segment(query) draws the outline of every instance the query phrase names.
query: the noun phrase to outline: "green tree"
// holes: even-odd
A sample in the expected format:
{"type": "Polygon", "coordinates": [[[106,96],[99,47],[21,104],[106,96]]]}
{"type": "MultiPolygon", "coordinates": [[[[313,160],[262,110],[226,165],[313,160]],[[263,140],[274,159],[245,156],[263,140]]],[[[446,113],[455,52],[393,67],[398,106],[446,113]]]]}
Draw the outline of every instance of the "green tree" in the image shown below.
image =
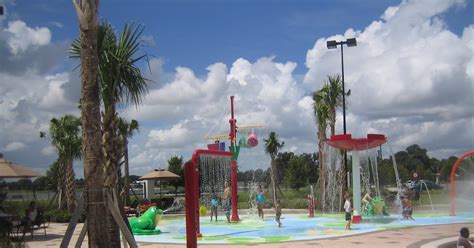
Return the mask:
{"type": "Polygon", "coordinates": [[[49,166],[49,168],[46,173],[46,177],[48,178],[48,184],[50,184],[52,189],[58,190],[60,174],[60,163],[57,161],[54,162],[54,163],[49,166]]]}
{"type": "Polygon", "coordinates": [[[175,194],[177,194],[178,187],[183,186],[184,186],[184,178],[183,161],[183,157],[181,156],[177,156],[177,155],[172,157],[167,161],[168,163],[168,171],[172,172],[181,177],[170,182],[175,188],[175,194]]]}
{"type": "Polygon", "coordinates": [[[32,183],[31,179],[24,178],[20,179],[16,182],[17,187],[24,190],[31,189],[33,185],[33,181],[32,183]]]}
{"type": "Polygon", "coordinates": [[[395,174],[393,166],[391,159],[382,159],[378,164],[379,183],[381,187],[386,186],[392,185],[396,185],[395,174]]]}
{"type": "Polygon", "coordinates": [[[406,148],[407,153],[410,155],[411,159],[416,159],[420,161],[424,166],[424,167],[428,167],[430,162],[430,159],[428,155],[427,154],[427,150],[420,147],[419,145],[415,144],[406,148]]]}
{"type": "Polygon", "coordinates": [[[305,169],[305,163],[304,159],[300,156],[294,156],[290,159],[289,164],[288,172],[287,176],[287,180],[291,188],[297,190],[298,192],[300,188],[306,185],[307,181],[308,180],[305,180],[307,177],[305,169]]]}
{"type": "Polygon", "coordinates": [[[37,177],[33,182],[34,188],[35,186],[35,190],[46,190],[48,189],[48,185],[49,181],[47,177],[45,176],[39,176],[41,177],[37,177]]]}
{"type": "Polygon", "coordinates": [[[440,174],[440,180],[443,182],[449,182],[450,178],[450,175],[453,167],[458,158],[454,156],[452,156],[447,159],[445,159],[441,160],[440,165],[441,163],[440,174]]]}
{"type": "Polygon", "coordinates": [[[65,115],[59,119],[53,118],[50,122],[50,130],[49,128],[51,142],[58,152],[58,160],[61,165],[60,170],[64,177],[64,190],[66,193],[66,198],[67,208],[71,214],[75,207],[75,179],[73,167],[73,160],[81,158],[81,122],[79,118],[71,115],[65,115]]]}
{"type": "Polygon", "coordinates": [[[139,131],[139,124],[135,119],[130,122],[122,118],[118,118],[117,128],[118,126],[119,135],[121,139],[121,149],[124,153],[122,155],[124,160],[124,190],[125,194],[124,198],[126,207],[130,204],[130,197],[129,192],[130,188],[129,169],[128,145],[128,141],[135,133],[139,131]]]}
{"type": "Polygon", "coordinates": [[[278,135],[274,132],[270,132],[268,138],[264,139],[265,145],[265,152],[270,156],[271,160],[271,179],[272,185],[273,199],[273,203],[275,204],[277,199],[276,192],[276,179],[277,171],[276,173],[277,168],[275,163],[275,159],[280,149],[284,146],[284,142],[278,139],[278,135]]]}
{"type": "Polygon", "coordinates": [[[317,165],[318,157],[316,153],[308,154],[309,153],[304,153],[300,155],[300,158],[304,161],[304,165],[305,177],[308,179],[306,180],[309,184],[313,184],[317,183],[319,174],[317,171],[317,165]]]}
{"type": "Polygon", "coordinates": [[[292,152],[279,152],[275,160],[276,170],[276,181],[277,185],[281,184],[282,182],[286,183],[284,179],[289,167],[289,160],[296,155],[292,152]]]}

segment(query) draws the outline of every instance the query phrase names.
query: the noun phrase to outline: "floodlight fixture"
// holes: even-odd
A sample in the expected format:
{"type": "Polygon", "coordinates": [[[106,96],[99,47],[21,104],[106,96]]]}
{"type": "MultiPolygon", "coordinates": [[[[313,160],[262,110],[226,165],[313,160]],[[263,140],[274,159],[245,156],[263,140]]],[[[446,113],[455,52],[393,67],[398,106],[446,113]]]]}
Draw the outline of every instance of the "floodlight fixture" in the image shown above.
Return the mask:
{"type": "Polygon", "coordinates": [[[357,43],[356,38],[351,38],[349,39],[348,40],[347,38],[346,43],[348,47],[352,47],[357,46],[357,43]]]}
{"type": "Polygon", "coordinates": [[[339,44],[334,40],[330,40],[332,41],[327,41],[327,48],[329,49],[333,49],[337,48],[337,44],[339,44]]]}

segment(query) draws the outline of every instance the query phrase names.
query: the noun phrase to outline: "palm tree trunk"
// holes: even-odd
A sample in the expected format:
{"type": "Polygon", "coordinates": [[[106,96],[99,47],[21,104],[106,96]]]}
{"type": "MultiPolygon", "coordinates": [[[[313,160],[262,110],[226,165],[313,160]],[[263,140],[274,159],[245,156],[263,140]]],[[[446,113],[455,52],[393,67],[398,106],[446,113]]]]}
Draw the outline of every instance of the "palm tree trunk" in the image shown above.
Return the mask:
{"type": "Polygon", "coordinates": [[[323,148],[324,146],[324,138],[321,131],[319,131],[318,134],[319,155],[319,168],[320,172],[319,176],[320,188],[320,200],[322,208],[322,210],[325,210],[325,183],[325,165],[323,148]]]}
{"type": "MultiPolygon", "coordinates": [[[[278,192],[279,192],[281,197],[284,198],[283,195],[283,193],[279,184],[276,185],[278,192]]],[[[286,188],[287,190],[288,192],[288,184],[286,188]]]]}
{"type": "Polygon", "coordinates": [[[128,141],[125,137],[124,142],[124,175],[125,173],[124,181],[125,199],[125,205],[128,206],[129,206],[130,202],[130,196],[129,192],[130,188],[129,171],[128,149],[128,141]]]}
{"type": "Polygon", "coordinates": [[[274,159],[272,157],[271,164],[271,173],[272,173],[271,177],[272,183],[273,201],[273,204],[275,207],[277,199],[276,182],[276,168],[274,159]]]}
{"type": "MultiPolygon", "coordinates": [[[[103,134],[102,139],[104,152],[105,166],[105,176],[104,187],[109,189],[118,190],[118,180],[119,158],[119,147],[117,131],[117,116],[115,110],[115,103],[113,103],[109,106],[105,106],[105,112],[103,118],[103,134]]],[[[120,238],[119,229],[111,213],[107,210],[106,220],[107,224],[107,231],[110,236],[111,240],[111,247],[120,247],[120,238]]]]}
{"type": "Polygon", "coordinates": [[[58,178],[58,195],[59,193],[58,202],[58,208],[62,210],[64,210],[68,209],[67,206],[67,200],[66,191],[67,193],[66,187],[66,183],[65,175],[66,177],[65,168],[65,164],[62,160],[58,163],[60,163],[60,166],[58,178]]]}
{"type": "Polygon", "coordinates": [[[74,0],[74,4],[79,18],[81,43],[81,119],[83,132],[82,133],[82,142],[84,169],[84,173],[86,185],[87,213],[88,247],[93,248],[110,247],[109,238],[106,231],[106,223],[104,217],[106,212],[103,204],[98,204],[105,201],[102,191],[103,181],[101,138],[100,106],[99,89],[97,35],[98,28],[97,21],[99,0],[74,0]]]}
{"type": "Polygon", "coordinates": [[[119,153],[118,155],[119,148],[117,130],[117,117],[114,106],[106,106],[105,114],[104,112],[103,117],[103,131],[102,140],[104,153],[105,165],[105,176],[106,174],[104,185],[106,187],[115,187],[118,183],[119,153]]]}
{"type": "Polygon", "coordinates": [[[67,208],[70,213],[74,213],[73,212],[75,208],[75,200],[76,202],[75,195],[75,180],[73,166],[73,160],[69,159],[69,160],[65,161],[66,177],[65,175],[66,182],[66,186],[67,208]]]}
{"type": "Polygon", "coordinates": [[[335,135],[335,131],[336,117],[336,110],[334,109],[331,110],[330,118],[329,122],[330,130],[331,135],[335,135]]]}
{"type": "MultiPolygon", "coordinates": [[[[345,159],[341,160],[341,164],[339,172],[339,175],[341,179],[341,191],[340,198],[339,211],[341,211],[341,209],[343,206],[344,201],[343,196],[344,192],[348,191],[347,190],[347,179],[345,169],[345,164],[344,160],[345,159]]],[[[335,135],[336,112],[334,109],[333,112],[331,114],[330,127],[331,135],[335,135]]],[[[343,155],[344,157],[344,153],[345,153],[344,151],[343,155]]]]}
{"type": "Polygon", "coordinates": [[[342,209],[344,202],[344,195],[347,190],[347,184],[344,183],[346,180],[347,179],[345,170],[344,166],[344,162],[342,162],[341,165],[339,172],[339,175],[341,179],[341,185],[339,206],[339,212],[343,210],[342,209]]]}

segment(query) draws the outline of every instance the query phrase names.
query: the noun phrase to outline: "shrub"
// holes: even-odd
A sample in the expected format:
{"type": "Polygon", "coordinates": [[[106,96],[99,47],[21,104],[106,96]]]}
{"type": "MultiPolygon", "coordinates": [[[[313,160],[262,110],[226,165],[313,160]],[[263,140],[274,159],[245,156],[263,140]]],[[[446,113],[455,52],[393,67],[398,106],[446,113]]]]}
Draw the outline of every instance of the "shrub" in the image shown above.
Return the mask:
{"type": "Polygon", "coordinates": [[[71,217],[71,215],[67,210],[51,209],[46,211],[45,212],[45,219],[53,222],[64,223],[68,223],[71,217]]]}
{"type": "Polygon", "coordinates": [[[20,242],[15,242],[6,237],[0,237],[0,247],[5,248],[17,248],[23,247],[20,242]]]}

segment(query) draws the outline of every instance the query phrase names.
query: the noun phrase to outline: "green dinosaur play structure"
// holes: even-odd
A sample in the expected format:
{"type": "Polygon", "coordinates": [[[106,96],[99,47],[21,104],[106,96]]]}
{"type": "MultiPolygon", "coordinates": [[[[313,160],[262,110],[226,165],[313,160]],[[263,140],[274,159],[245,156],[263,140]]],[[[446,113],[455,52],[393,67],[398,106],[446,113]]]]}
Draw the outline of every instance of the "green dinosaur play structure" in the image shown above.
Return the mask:
{"type": "Polygon", "coordinates": [[[130,219],[129,222],[132,229],[133,234],[138,235],[143,235],[160,234],[161,230],[155,229],[163,213],[163,211],[155,206],[153,206],[149,208],[148,209],[142,216],[130,219]]]}
{"type": "Polygon", "coordinates": [[[375,216],[386,216],[390,215],[386,212],[385,203],[383,199],[378,197],[375,197],[371,199],[370,203],[366,205],[365,209],[363,211],[363,216],[370,216],[368,217],[375,216]]]}

